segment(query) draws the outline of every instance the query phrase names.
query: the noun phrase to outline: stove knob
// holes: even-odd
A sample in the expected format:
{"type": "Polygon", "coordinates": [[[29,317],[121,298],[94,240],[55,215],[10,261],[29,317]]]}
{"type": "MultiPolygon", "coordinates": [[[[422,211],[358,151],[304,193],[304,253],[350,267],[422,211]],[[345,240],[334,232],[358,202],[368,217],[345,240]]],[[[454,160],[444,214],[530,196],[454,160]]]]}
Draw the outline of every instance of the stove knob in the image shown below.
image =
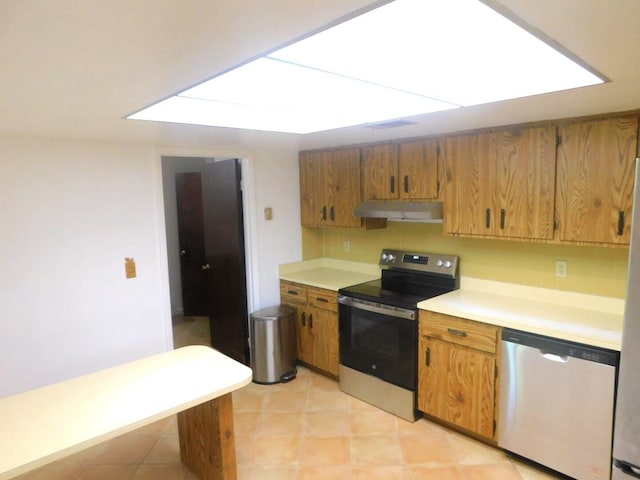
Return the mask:
{"type": "Polygon", "coordinates": [[[436,265],[438,267],[442,267],[443,265],[443,261],[441,260],[437,260],[436,265]]]}
{"type": "Polygon", "coordinates": [[[392,254],[388,254],[387,256],[388,262],[394,262],[395,260],[395,256],[392,254]]]}
{"type": "Polygon", "coordinates": [[[447,268],[451,268],[452,266],[452,262],[448,260],[444,262],[444,267],[447,268]]]}
{"type": "Polygon", "coordinates": [[[385,253],[383,253],[381,257],[382,259],[382,261],[386,261],[387,259],[387,254],[385,253]]]}

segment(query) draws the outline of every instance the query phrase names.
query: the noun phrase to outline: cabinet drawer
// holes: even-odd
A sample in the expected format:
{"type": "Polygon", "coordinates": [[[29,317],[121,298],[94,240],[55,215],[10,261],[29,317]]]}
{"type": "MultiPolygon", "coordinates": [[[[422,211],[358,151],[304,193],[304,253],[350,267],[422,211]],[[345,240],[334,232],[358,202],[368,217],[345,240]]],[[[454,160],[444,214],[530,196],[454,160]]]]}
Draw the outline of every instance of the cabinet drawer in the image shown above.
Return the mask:
{"type": "Polygon", "coordinates": [[[283,302],[298,304],[307,304],[307,287],[303,285],[292,282],[282,280],[280,283],[280,295],[283,302]]]}
{"type": "Polygon", "coordinates": [[[490,353],[496,353],[496,347],[499,331],[499,327],[492,325],[426,311],[420,311],[420,335],[438,339],[460,345],[490,353]]]}
{"type": "Polygon", "coordinates": [[[337,300],[337,292],[329,290],[316,288],[314,287],[308,287],[308,301],[310,305],[317,308],[331,311],[336,312],[338,311],[337,300]]]}

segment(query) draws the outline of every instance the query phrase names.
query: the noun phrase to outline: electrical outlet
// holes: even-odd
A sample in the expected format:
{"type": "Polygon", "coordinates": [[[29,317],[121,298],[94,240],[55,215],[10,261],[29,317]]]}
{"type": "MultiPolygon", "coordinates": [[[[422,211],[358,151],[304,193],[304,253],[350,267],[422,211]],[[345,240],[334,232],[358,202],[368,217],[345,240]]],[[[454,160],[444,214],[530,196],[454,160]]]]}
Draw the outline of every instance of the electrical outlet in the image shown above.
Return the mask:
{"type": "Polygon", "coordinates": [[[346,240],[343,243],[343,248],[345,252],[350,252],[350,241],[346,240]]]}
{"type": "Polygon", "coordinates": [[[564,278],[567,277],[568,273],[568,266],[567,261],[562,260],[558,260],[555,265],[555,269],[556,277],[560,277],[564,278]]]}

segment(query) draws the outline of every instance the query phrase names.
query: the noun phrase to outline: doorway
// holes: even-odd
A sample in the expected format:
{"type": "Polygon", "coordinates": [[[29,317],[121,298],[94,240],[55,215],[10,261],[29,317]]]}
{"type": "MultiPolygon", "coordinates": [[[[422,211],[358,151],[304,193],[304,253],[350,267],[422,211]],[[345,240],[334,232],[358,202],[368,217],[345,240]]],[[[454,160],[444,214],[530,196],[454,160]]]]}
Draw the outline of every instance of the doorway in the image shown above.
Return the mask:
{"type": "MultiPolygon", "coordinates": [[[[169,262],[170,292],[173,317],[205,313],[210,319],[212,345],[227,355],[248,365],[248,314],[252,296],[250,290],[250,249],[246,248],[245,236],[249,237],[246,219],[247,202],[242,200],[246,193],[239,183],[245,166],[241,160],[204,157],[176,157],[162,156],[162,169],[165,203],[165,221],[167,233],[167,254],[169,262]],[[178,221],[178,187],[192,184],[194,179],[201,180],[195,194],[196,199],[199,195],[199,188],[209,205],[208,212],[206,206],[199,215],[195,208],[195,219],[200,215],[206,225],[204,233],[211,241],[202,238],[202,247],[209,250],[201,255],[198,251],[200,247],[197,242],[182,249],[178,221]],[[185,266],[191,269],[191,274],[204,280],[207,284],[205,301],[198,303],[191,298],[183,300],[183,279],[181,273],[185,266]],[[189,180],[176,182],[176,177],[189,180]]],[[[191,282],[186,285],[192,294],[202,288],[191,282]]],[[[192,185],[187,187],[193,197],[194,189],[192,185]]]]}

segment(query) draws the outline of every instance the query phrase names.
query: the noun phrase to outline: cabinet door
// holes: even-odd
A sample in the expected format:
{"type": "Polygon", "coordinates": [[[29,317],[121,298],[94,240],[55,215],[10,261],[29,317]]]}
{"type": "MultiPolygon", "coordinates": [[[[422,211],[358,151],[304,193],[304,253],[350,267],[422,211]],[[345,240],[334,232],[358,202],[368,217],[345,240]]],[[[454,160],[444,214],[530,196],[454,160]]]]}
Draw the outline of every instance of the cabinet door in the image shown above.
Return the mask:
{"type": "Polygon", "coordinates": [[[297,352],[297,358],[301,361],[311,365],[315,365],[314,344],[314,333],[312,326],[314,321],[313,310],[308,308],[299,307],[296,317],[297,352]]]}
{"type": "Polygon", "coordinates": [[[441,144],[445,168],[444,228],[447,233],[474,235],[490,235],[494,234],[495,216],[493,209],[493,198],[491,184],[491,175],[489,159],[490,136],[485,134],[449,137],[443,140],[441,144]]]}
{"type": "Polygon", "coordinates": [[[523,238],[553,238],[555,167],[555,127],[536,127],[530,128],[504,130],[478,134],[451,137],[444,140],[445,177],[445,228],[448,233],[457,234],[523,238]]]}
{"type": "Polygon", "coordinates": [[[313,332],[313,365],[320,369],[329,373],[337,377],[339,368],[338,327],[338,314],[329,310],[311,308],[312,318],[311,329],[313,332]]]}
{"type": "Polygon", "coordinates": [[[488,438],[492,438],[494,434],[495,357],[490,354],[462,347],[421,335],[420,341],[419,366],[418,409],[428,414],[488,438]]]}
{"type": "Polygon", "coordinates": [[[492,156],[490,170],[495,177],[492,181],[495,185],[493,203],[493,231],[496,236],[542,239],[553,239],[555,171],[556,147],[556,128],[552,126],[494,131],[491,135],[490,151],[492,156]]]}
{"type": "Polygon", "coordinates": [[[398,173],[398,160],[397,145],[393,144],[362,147],[363,188],[365,200],[373,199],[377,200],[392,199],[397,199],[399,194],[398,173]]]}
{"type": "Polygon", "coordinates": [[[327,218],[323,224],[342,227],[361,227],[361,218],[353,216],[353,211],[358,205],[360,198],[360,150],[356,148],[326,152],[324,158],[326,170],[325,170],[327,218]]]}
{"type": "Polygon", "coordinates": [[[313,227],[322,225],[322,209],[326,202],[325,179],[325,175],[323,164],[322,153],[301,153],[299,158],[300,174],[300,191],[301,213],[301,225],[313,227]]]}
{"type": "Polygon", "coordinates": [[[423,141],[400,143],[398,147],[398,166],[399,198],[405,200],[421,200],[434,199],[438,198],[438,145],[437,140],[426,140],[423,141]]]}
{"type": "Polygon", "coordinates": [[[638,117],[624,117],[594,121],[582,122],[561,126],[559,130],[560,144],[558,149],[557,200],[556,205],[559,224],[559,240],[593,242],[608,244],[629,244],[634,176],[634,161],[637,155],[638,129],[638,117]]]}

